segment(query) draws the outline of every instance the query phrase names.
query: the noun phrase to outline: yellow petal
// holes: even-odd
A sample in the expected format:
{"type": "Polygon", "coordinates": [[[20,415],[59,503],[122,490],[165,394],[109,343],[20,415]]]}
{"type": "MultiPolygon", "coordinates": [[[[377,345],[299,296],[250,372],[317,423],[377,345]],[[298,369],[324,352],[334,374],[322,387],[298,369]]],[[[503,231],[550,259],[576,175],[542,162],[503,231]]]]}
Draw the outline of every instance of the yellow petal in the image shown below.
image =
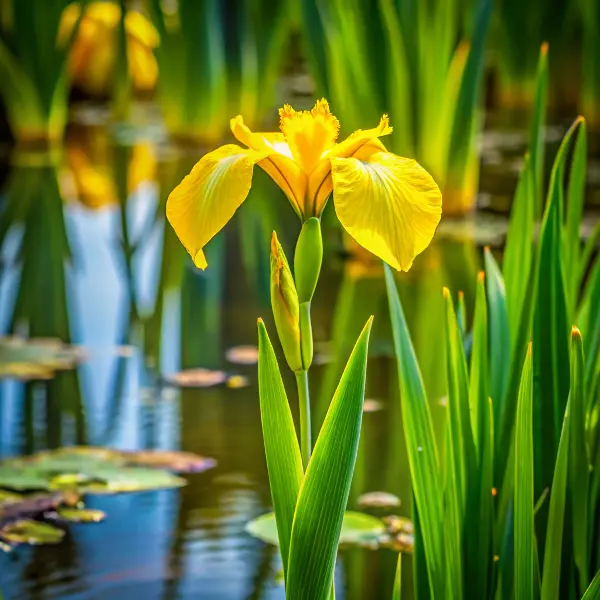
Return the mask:
{"type": "Polygon", "coordinates": [[[375,152],[364,161],[357,158],[335,158],[331,159],[335,211],[342,225],[357,242],[395,268],[406,271],[411,267],[414,257],[425,249],[431,241],[441,216],[441,193],[433,179],[416,161],[385,152],[375,152]]]}
{"type": "Polygon", "coordinates": [[[202,250],[209,240],[223,228],[246,198],[250,190],[254,164],[263,158],[263,154],[231,144],[223,146],[201,158],[191,171],[169,196],[166,209],[167,217],[182,243],[193,259],[197,267],[204,269],[208,265],[202,250]]]}
{"type": "Polygon", "coordinates": [[[333,147],[339,134],[339,121],[330,111],[328,103],[325,99],[320,99],[315,105],[311,111],[295,111],[291,106],[286,104],[283,108],[279,109],[280,121],[280,128],[285,137],[295,161],[306,174],[310,173],[318,163],[323,153],[333,147]]]}
{"type": "Polygon", "coordinates": [[[347,158],[353,156],[360,158],[367,157],[376,152],[386,152],[385,146],[379,141],[378,136],[387,135],[392,132],[387,115],[383,115],[378,126],[368,130],[358,130],[343,141],[324,152],[321,159],[310,174],[308,180],[307,196],[312,203],[314,216],[319,216],[322,212],[332,190],[331,171],[331,158],[347,158]]]}
{"type": "Polygon", "coordinates": [[[259,166],[268,174],[283,191],[299,216],[303,215],[303,205],[306,192],[307,178],[300,168],[294,161],[289,147],[281,133],[271,133],[253,132],[245,125],[241,116],[237,116],[231,120],[230,124],[232,132],[237,140],[256,151],[266,153],[266,157],[259,162],[259,166]]]}
{"type": "Polygon", "coordinates": [[[324,155],[331,158],[335,157],[342,158],[352,157],[351,156],[368,144],[374,152],[377,148],[381,151],[386,151],[383,145],[377,138],[392,133],[393,129],[389,124],[389,120],[388,115],[384,114],[381,118],[378,126],[368,130],[358,130],[350,135],[342,142],[337,144],[324,155]]]}

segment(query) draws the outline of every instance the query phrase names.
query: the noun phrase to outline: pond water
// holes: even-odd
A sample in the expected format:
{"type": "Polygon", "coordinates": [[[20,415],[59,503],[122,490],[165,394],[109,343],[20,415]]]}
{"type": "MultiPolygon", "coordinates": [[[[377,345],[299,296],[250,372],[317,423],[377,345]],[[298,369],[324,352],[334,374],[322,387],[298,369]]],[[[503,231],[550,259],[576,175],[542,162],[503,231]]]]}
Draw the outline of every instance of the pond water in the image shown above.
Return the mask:
{"type": "MultiPolygon", "coordinates": [[[[5,600],[64,599],[283,599],[278,551],[245,533],[246,522],[271,509],[260,422],[255,365],[232,364],[225,356],[230,347],[256,344],[256,318],[262,316],[273,336],[268,284],[270,233],[275,227],[289,254],[299,227],[285,198],[258,170],[251,197],[207,250],[209,269],[196,271],[164,220],[164,200],[202,151],[178,151],[142,137],[121,145],[100,126],[74,128],[64,149],[52,158],[14,157],[5,164],[0,214],[0,332],[55,338],[83,347],[85,358],[75,369],[60,371],[50,380],[0,380],[0,458],[76,443],[131,449],[183,449],[216,459],[216,468],[186,477],[189,484],[182,489],[88,498],[87,505],[107,512],[104,523],[72,525],[59,546],[21,547],[9,554],[0,553],[0,584],[5,600]],[[166,383],[167,376],[198,366],[247,377],[246,387],[179,388],[166,383]]],[[[359,494],[379,490],[395,493],[403,501],[396,514],[410,515],[410,489],[381,266],[343,238],[330,206],[324,215],[325,263],[312,312],[320,365],[311,370],[315,428],[319,425],[354,341],[369,315],[375,315],[367,378],[368,411],[364,414],[362,438],[349,507],[356,508],[359,494]]],[[[515,160],[524,149],[524,136],[492,133],[484,141],[481,211],[461,221],[444,221],[434,244],[417,260],[412,271],[397,278],[439,433],[444,415],[444,366],[441,286],[463,291],[470,311],[482,244],[500,249],[507,224],[506,211],[516,178],[515,160]]],[[[339,598],[367,600],[390,597],[396,558],[391,550],[342,550],[338,564],[339,598]]],[[[407,592],[411,585],[411,559],[404,561],[403,579],[407,592]]],[[[295,417],[297,412],[292,376],[286,382],[295,417]]],[[[598,200],[599,181],[591,181],[593,202],[598,200]]]]}

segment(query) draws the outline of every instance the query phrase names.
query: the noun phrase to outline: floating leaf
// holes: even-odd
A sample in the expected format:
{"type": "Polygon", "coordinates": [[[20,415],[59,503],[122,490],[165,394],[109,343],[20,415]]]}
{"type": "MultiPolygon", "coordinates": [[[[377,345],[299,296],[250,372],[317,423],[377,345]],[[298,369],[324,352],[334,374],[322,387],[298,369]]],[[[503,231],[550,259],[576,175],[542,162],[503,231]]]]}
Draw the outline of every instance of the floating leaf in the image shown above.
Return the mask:
{"type": "Polygon", "coordinates": [[[241,375],[233,375],[228,378],[226,382],[226,386],[231,389],[237,389],[241,388],[246,387],[251,383],[248,377],[241,375]]]}
{"type": "Polygon", "coordinates": [[[46,379],[51,378],[56,370],[72,369],[85,358],[85,353],[79,348],[63,344],[62,340],[51,338],[35,338],[27,339],[16,336],[0,337],[0,378],[14,378],[26,380],[33,379],[46,379]]]}
{"type": "Polygon", "coordinates": [[[378,411],[382,410],[383,406],[382,402],[378,400],[374,399],[365,399],[363,406],[363,412],[368,413],[378,412],[378,411]]]}
{"type": "MultiPolygon", "coordinates": [[[[340,538],[340,545],[370,545],[379,541],[386,532],[385,523],[380,519],[365,513],[348,511],[344,513],[340,538]]],[[[252,520],[246,526],[246,531],[256,538],[273,545],[278,545],[277,527],[274,513],[267,513],[252,520]]]]}
{"type": "Polygon", "coordinates": [[[106,517],[106,513],[100,510],[95,509],[77,508],[59,508],[56,512],[59,517],[64,520],[73,523],[97,523],[103,521],[106,517]]]}
{"type": "Polygon", "coordinates": [[[372,491],[374,492],[369,492],[362,495],[358,498],[358,504],[363,508],[367,507],[380,508],[397,507],[401,505],[401,502],[399,498],[393,494],[381,491],[372,491]]]}
{"type": "Polygon", "coordinates": [[[210,387],[222,384],[226,382],[227,376],[224,371],[200,368],[195,369],[189,369],[174,373],[165,375],[164,379],[167,384],[178,387],[210,387]]]}
{"type": "Polygon", "coordinates": [[[128,464],[144,466],[172,471],[178,473],[188,473],[201,472],[214,467],[217,463],[214,459],[187,452],[179,451],[157,450],[143,450],[141,451],[122,453],[128,464]]]}
{"type": "Polygon", "coordinates": [[[18,544],[27,543],[32,545],[51,544],[57,544],[64,538],[64,531],[52,525],[46,523],[24,519],[22,520],[14,521],[0,528],[0,538],[11,544],[18,544]]]}
{"type": "Polygon", "coordinates": [[[258,364],[258,347],[251,345],[239,345],[231,348],[227,350],[225,356],[228,361],[235,364],[250,365],[258,364]]]}

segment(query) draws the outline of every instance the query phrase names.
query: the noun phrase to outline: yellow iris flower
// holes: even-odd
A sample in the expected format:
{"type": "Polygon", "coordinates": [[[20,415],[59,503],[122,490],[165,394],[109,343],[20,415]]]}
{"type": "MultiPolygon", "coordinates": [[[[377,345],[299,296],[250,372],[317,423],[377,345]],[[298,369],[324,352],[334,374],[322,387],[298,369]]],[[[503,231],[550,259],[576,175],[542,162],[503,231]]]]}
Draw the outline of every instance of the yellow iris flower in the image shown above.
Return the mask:
{"type": "Polygon", "coordinates": [[[330,111],[327,101],[322,99],[309,111],[296,111],[288,104],[279,110],[281,132],[267,133],[254,133],[245,125],[240,115],[231,120],[231,129],[234,135],[246,148],[233,144],[225,145],[203,156],[169,197],[167,203],[167,218],[197,266],[203,269],[208,265],[202,249],[226,224],[246,198],[250,190],[254,165],[259,164],[283,191],[301,220],[320,216],[332,191],[335,209],[342,226],[362,246],[398,270],[409,270],[415,257],[429,245],[441,217],[442,198],[439,188],[430,175],[416,161],[389,153],[379,138],[392,132],[387,115],[382,117],[378,126],[368,130],[359,130],[338,144],[339,121],[330,111]]]}

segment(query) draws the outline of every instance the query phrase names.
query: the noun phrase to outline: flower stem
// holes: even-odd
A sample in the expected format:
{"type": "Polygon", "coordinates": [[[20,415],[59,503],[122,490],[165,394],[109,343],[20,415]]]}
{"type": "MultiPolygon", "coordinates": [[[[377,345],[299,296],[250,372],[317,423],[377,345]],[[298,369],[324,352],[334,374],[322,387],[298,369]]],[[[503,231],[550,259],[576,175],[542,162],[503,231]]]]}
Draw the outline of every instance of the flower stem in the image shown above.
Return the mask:
{"type": "Polygon", "coordinates": [[[301,453],[304,469],[308,466],[312,450],[311,429],[311,420],[310,401],[308,381],[308,374],[307,369],[295,372],[298,392],[300,416],[300,437],[301,453]]]}

